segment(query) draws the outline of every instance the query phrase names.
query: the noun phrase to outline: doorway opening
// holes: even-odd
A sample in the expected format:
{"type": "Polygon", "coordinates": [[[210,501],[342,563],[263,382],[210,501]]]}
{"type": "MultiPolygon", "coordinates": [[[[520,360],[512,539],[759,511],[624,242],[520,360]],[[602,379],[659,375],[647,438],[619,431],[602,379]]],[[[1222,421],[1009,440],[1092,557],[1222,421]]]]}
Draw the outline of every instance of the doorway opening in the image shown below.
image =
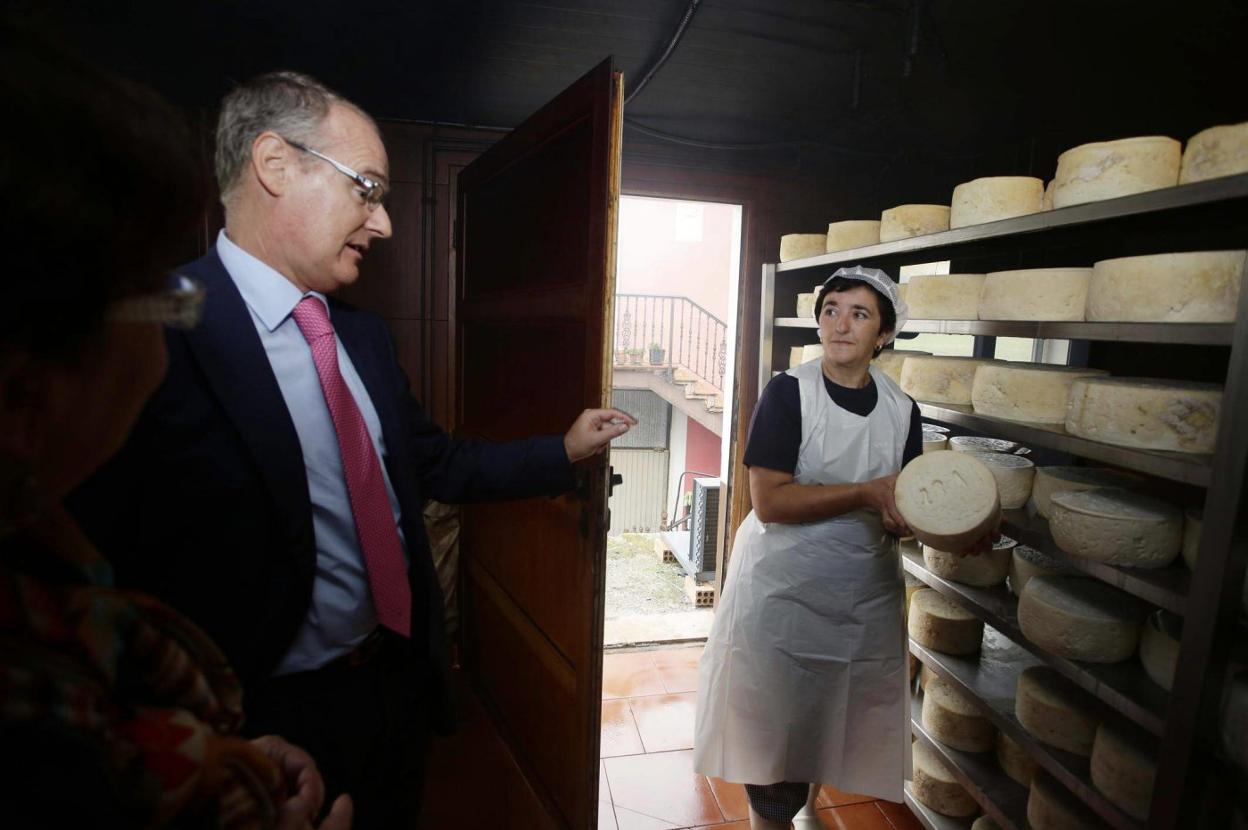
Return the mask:
{"type": "Polygon", "coordinates": [[[611,521],[608,535],[604,643],[608,650],[650,644],[704,641],[713,615],[716,568],[720,557],[718,524],[719,494],[729,475],[728,442],[733,381],[737,287],[740,275],[742,209],[740,205],[623,195],[620,200],[613,341],[613,404],[639,417],[639,426],[611,446],[610,464],[623,478],[609,500],[611,521]]]}

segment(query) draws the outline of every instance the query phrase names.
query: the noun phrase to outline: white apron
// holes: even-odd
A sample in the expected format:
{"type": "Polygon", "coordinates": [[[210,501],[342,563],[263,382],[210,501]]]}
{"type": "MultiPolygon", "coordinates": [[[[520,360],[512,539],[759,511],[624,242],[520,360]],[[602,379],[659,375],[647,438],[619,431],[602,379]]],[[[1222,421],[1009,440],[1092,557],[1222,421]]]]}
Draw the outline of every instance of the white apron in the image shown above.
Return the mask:
{"type": "MultiPolygon", "coordinates": [[[[885,533],[879,513],[865,510],[806,524],[762,523],[751,511],[736,534],[724,592],[700,663],[694,753],[696,771],[732,782],[765,785],[783,781],[827,784],[845,791],[901,802],[909,757],[909,706],[903,583],[896,541],[885,533]]],[[[860,417],[837,406],[826,393],[819,359],[788,370],[798,379],[801,398],[802,439],[794,481],[805,485],[856,483],[899,472],[912,413],[912,402],[885,373],[870,369],[879,396],[871,415],[860,417]]]]}

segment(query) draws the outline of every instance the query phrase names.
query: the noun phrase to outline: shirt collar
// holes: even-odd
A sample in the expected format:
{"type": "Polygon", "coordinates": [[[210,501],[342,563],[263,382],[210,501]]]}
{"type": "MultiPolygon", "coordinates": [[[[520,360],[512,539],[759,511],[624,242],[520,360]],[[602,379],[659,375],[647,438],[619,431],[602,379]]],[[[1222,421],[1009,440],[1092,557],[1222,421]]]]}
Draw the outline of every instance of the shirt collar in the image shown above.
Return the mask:
{"type": "Polygon", "coordinates": [[[326,296],[316,291],[301,293],[298,288],[280,273],[230,240],[223,229],[219,232],[216,247],[219,258],[235,284],[247,305],[260,320],[269,332],[275,331],[291,314],[296,305],[306,296],[313,296],[320,300],[331,314],[326,296]]]}

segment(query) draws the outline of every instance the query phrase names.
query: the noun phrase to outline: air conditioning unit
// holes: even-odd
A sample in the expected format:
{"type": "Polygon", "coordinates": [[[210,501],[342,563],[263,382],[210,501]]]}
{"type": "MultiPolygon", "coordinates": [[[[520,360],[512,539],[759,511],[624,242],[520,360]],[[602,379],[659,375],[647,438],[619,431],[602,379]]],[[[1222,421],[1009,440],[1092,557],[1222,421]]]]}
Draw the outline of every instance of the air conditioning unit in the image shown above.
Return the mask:
{"type": "Polygon", "coordinates": [[[694,479],[689,541],[689,562],[683,563],[687,572],[699,580],[713,579],[718,566],[718,526],[721,479],[704,477],[694,479]]]}

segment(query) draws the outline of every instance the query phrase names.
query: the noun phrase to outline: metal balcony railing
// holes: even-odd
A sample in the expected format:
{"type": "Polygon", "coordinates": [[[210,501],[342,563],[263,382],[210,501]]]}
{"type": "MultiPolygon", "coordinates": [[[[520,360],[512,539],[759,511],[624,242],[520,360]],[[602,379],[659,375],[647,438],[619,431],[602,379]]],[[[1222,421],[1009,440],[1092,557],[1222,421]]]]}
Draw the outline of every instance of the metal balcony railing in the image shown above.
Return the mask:
{"type": "Polygon", "coordinates": [[[641,294],[617,294],[615,298],[614,361],[616,365],[645,365],[686,369],[722,393],[727,357],[727,325],[688,297],[641,294]]]}

